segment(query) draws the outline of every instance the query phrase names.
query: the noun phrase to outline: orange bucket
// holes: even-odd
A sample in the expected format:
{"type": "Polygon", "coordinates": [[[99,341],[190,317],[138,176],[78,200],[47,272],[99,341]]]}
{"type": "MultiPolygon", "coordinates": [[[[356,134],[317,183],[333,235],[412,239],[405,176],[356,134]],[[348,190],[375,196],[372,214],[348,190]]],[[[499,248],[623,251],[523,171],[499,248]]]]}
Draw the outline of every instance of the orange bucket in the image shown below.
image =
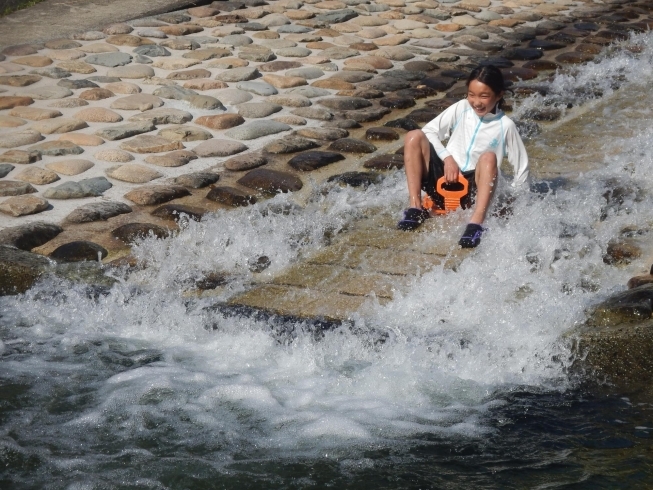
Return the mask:
{"type": "Polygon", "coordinates": [[[438,208],[430,196],[426,195],[423,199],[422,203],[422,207],[434,214],[442,215],[455,210],[461,206],[460,201],[468,192],[468,180],[460,172],[458,175],[458,182],[463,186],[462,189],[454,190],[449,190],[443,187],[447,185],[444,177],[439,178],[436,184],[436,192],[442,196],[445,204],[444,209],[438,208]]]}

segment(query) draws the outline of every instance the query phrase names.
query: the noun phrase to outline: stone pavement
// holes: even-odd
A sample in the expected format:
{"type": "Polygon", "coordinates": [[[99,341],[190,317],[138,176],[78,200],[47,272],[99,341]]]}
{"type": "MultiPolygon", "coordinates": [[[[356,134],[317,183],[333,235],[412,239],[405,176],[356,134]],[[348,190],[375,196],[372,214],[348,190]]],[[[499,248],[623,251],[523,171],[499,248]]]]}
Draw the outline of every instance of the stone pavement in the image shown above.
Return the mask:
{"type": "MultiPolygon", "coordinates": [[[[313,183],[335,177],[352,186],[402,168],[401,139],[408,130],[418,128],[465,94],[463,81],[472,67],[489,61],[499,66],[510,81],[529,80],[563,67],[589,61],[607,45],[653,25],[650,6],[644,2],[613,1],[475,0],[329,0],[223,1],[148,17],[140,17],[188,2],[150,2],[138,8],[123,2],[65,3],[46,2],[1,19],[0,90],[0,213],[0,244],[30,243],[28,250],[66,260],[102,258],[109,263],[128,253],[131,240],[139,234],[167,235],[181,212],[198,219],[216,209],[245,206],[279,192],[293,192],[299,201],[313,190],[313,183]],[[21,24],[26,33],[8,34],[7,26],[17,29],[23,16],[41,24],[21,24]],[[66,13],[63,24],[48,12],[66,13]]],[[[360,265],[345,266],[334,276],[315,261],[296,266],[311,269],[315,286],[348,298],[358,297],[342,278],[360,265]]],[[[340,249],[342,263],[369,255],[371,246],[382,255],[377,236],[372,243],[324,251],[326,255],[340,249]]],[[[392,286],[379,275],[376,283],[356,286],[388,299],[392,286]]],[[[293,287],[297,271],[293,269],[266,288],[270,291],[293,287]]],[[[535,122],[555,120],[561,112],[547,107],[526,116],[535,122]]],[[[438,264],[447,254],[430,250],[424,264],[438,264]]],[[[408,246],[412,239],[402,235],[399,246],[408,246]]],[[[515,96],[529,95],[530,90],[522,87],[515,96]]],[[[370,270],[370,274],[392,274],[382,270],[370,270]]]]}
{"type": "Polygon", "coordinates": [[[198,2],[189,0],[148,0],[143,2],[128,0],[45,0],[35,5],[0,18],[0,49],[15,45],[47,41],[58,38],[67,37],[86,30],[100,29],[110,23],[126,22],[131,20],[195,6],[198,2]]]}

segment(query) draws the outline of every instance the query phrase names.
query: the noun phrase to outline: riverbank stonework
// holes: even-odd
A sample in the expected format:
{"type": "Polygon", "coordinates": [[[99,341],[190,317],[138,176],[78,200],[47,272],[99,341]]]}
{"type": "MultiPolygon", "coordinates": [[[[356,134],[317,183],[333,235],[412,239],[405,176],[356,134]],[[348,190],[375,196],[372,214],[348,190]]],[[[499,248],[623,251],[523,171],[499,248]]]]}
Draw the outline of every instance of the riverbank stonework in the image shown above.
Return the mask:
{"type": "MultiPolygon", "coordinates": [[[[224,1],[100,26],[38,41],[9,46],[3,37],[0,69],[0,243],[50,257],[59,262],[99,259],[105,264],[136,266],[129,253],[133,238],[151,233],[162,238],[177,230],[181,213],[195,219],[219,209],[247,206],[280,192],[291,192],[300,204],[319,184],[329,179],[362,187],[402,168],[401,142],[407,130],[418,128],[464,95],[464,78],[477,63],[492,62],[500,66],[508,80],[516,83],[589,61],[608,45],[653,25],[651,6],[644,2],[544,0],[490,1],[322,0],[224,1]]],[[[450,254],[455,245],[444,238],[426,247],[418,235],[394,232],[394,223],[379,223],[372,217],[362,220],[319,254],[231,300],[234,304],[302,317],[347,318],[373,296],[384,303],[409,282],[407,275],[446,262],[453,267],[465,252],[450,254]],[[415,263],[394,263],[397,247],[417,253],[415,263]]],[[[545,124],[560,117],[559,111],[543,109],[528,115],[533,123],[545,124]]],[[[534,154],[534,171],[554,175],[545,155],[534,154]]],[[[2,291],[20,292],[30,285],[24,277],[2,291]]],[[[36,281],[45,265],[29,276],[36,281]]],[[[187,294],[211,294],[201,288],[187,294]]],[[[531,93],[522,88],[515,97],[531,93]]]]}

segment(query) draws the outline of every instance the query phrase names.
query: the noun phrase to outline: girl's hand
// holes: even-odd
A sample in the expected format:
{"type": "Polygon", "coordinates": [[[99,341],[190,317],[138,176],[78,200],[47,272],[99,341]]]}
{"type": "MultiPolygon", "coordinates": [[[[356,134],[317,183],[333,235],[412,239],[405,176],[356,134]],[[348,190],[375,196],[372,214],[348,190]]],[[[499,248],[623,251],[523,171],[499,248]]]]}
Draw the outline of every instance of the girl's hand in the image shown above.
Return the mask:
{"type": "Polygon", "coordinates": [[[459,168],[456,162],[452,156],[449,156],[444,159],[444,175],[446,183],[453,183],[458,182],[459,168]]]}

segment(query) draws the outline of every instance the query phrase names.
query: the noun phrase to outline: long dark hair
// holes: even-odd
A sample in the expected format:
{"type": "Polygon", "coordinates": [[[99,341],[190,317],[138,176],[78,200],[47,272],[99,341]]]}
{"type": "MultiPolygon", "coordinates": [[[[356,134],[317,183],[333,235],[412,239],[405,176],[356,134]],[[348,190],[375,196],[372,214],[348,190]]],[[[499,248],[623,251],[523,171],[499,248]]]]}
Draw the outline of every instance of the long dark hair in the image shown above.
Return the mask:
{"type": "MultiPolygon", "coordinates": [[[[480,82],[490,87],[495,94],[498,94],[506,91],[505,81],[502,73],[499,68],[493,65],[485,65],[483,66],[479,66],[472,70],[466,81],[466,87],[468,87],[471,82],[475,80],[480,82]]],[[[501,109],[504,103],[503,96],[497,104],[497,108],[501,109]]]]}

